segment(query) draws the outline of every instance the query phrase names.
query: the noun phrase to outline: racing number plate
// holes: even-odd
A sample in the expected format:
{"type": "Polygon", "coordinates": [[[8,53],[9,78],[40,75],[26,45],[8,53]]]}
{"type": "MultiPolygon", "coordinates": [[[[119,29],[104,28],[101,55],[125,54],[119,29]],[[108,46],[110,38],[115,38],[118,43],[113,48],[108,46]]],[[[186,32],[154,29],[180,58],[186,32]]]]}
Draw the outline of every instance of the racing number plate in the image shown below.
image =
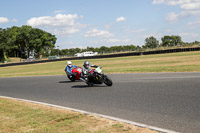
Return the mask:
{"type": "Polygon", "coordinates": [[[97,67],[95,70],[96,72],[101,73],[102,71],[100,67],[97,67]]]}
{"type": "Polygon", "coordinates": [[[81,69],[79,68],[78,67],[77,71],[81,72],[81,69]]]}

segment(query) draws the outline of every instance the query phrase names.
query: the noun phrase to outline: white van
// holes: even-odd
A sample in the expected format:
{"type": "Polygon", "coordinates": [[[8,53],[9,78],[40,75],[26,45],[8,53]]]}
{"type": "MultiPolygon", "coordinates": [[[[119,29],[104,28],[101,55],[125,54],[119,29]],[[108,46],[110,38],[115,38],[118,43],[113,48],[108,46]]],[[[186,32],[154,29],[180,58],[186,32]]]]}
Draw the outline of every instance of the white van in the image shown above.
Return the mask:
{"type": "Polygon", "coordinates": [[[77,57],[83,57],[83,53],[78,53],[73,56],[77,57]]]}
{"type": "Polygon", "coordinates": [[[73,56],[77,57],[81,57],[94,56],[98,54],[98,52],[86,51],[88,52],[78,53],[73,56]]]}
{"type": "Polygon", "coordinates": [[[83,56],[94,56],[98,54],[97,52],[87,51],[89,52],[83,52],[83,56]]]}

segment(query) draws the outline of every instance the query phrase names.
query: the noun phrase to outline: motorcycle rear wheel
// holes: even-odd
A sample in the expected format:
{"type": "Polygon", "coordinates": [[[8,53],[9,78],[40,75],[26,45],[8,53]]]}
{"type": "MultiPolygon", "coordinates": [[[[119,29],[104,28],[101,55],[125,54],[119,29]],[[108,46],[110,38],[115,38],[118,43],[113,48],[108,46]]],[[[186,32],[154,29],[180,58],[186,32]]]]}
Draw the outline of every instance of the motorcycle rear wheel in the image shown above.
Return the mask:
{"type": "Polygon", "coordinates": [[[73,82],[75,81],[75,77],[73,75],[72,77],[68,76],[69,80],[73,82]]]}

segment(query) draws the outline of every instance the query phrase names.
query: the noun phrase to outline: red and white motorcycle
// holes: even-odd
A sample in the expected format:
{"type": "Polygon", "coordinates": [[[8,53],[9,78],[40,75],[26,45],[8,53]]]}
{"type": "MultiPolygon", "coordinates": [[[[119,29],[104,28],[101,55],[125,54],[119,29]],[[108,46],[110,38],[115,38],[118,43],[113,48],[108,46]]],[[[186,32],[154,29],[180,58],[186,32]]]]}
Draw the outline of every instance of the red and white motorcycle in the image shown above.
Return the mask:
{"type": "MultiPolygon", "coordinates": [[[[96,67],[98,68],[93,69],[90,71],[89,71],[88,75],[84,75],[87,76],[88,80],[87,84],[89,85],[87,86],[93,86],[95,84],[103,84],[103,83],[107,85],[108,86],[112,86],[113,84],[112,80],[108,76],[104,74],[100,66],[96,67]]],[[[67,76],[71,81],[80,80],[81,75],[82,71],[82,68],[79,67],[77,68],[72,69],[72,73],[67,73],[67,76]]]]}

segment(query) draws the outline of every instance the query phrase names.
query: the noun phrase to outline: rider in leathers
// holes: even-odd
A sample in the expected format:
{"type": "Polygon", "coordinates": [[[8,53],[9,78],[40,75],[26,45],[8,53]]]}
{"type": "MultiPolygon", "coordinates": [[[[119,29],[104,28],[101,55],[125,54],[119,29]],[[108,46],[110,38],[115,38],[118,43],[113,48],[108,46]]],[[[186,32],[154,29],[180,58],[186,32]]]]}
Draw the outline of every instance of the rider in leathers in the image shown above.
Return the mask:
{"type": "MultiPolygon", "coordinates": [[[[71,61],[67,61],[67,67],[66,65],[65,71],[68,75],[72,75],[73,73],[72,72],[72,68],[77,68],[77,66],[71,64],[73,63],[71,61]]],[[[75,74],[74,75],[75,77],[75,74]]]]}
{"type": "Polygon", "coordinates": [[[86,61],[85,60],[82,68],[81,78],[80,79],[85,82],[89,85],[92,85],[92,83],[89,83],[88,80],[88,76],[92,76],[94,76],[89,74],[91,73],[89,73],[92,69],[89,67],[93,67],[97,68],[98,66],[90,64],[90,62],[86,61]]]}

